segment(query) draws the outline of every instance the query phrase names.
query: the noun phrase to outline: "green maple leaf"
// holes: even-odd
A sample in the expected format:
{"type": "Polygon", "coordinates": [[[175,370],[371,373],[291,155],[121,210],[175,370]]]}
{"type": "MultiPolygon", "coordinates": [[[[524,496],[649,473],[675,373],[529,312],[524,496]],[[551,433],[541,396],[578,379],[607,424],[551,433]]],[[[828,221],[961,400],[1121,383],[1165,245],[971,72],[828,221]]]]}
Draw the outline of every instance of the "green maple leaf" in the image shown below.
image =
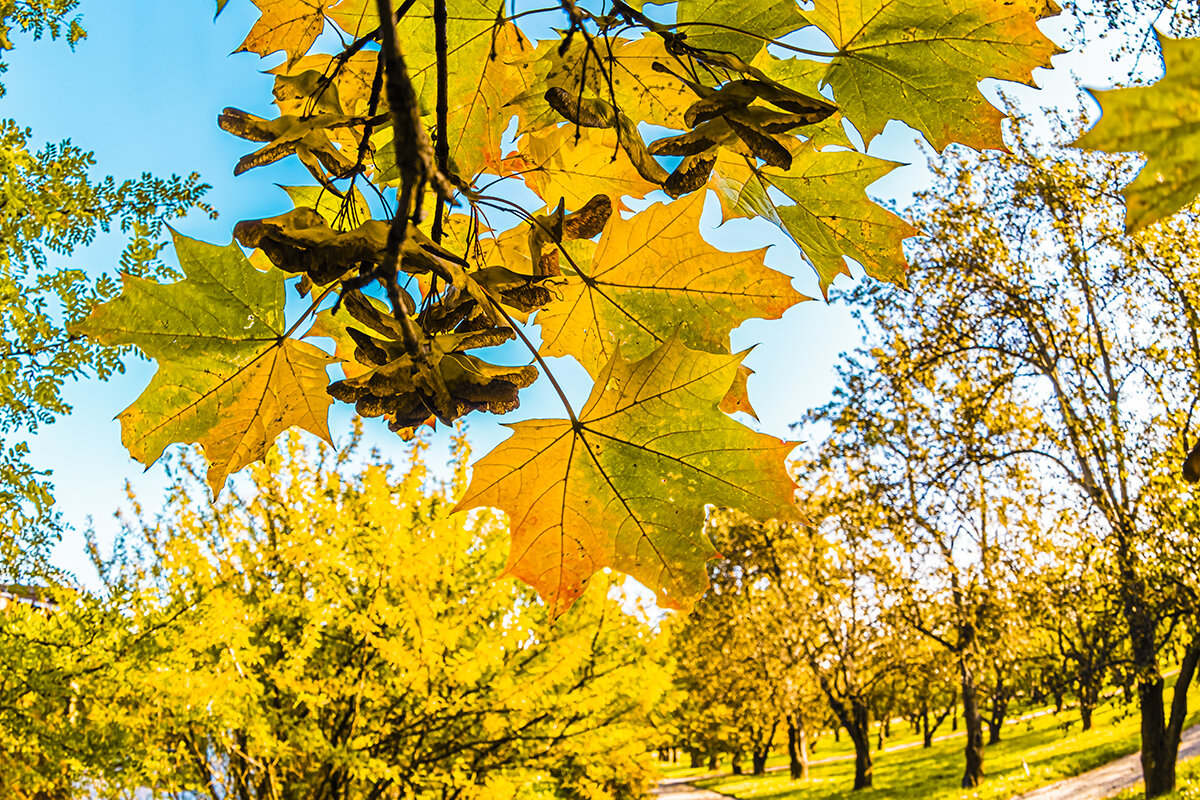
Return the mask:
{"type": "Polygon", "coordinates": [[[792,289],[790,277],[764,266],[765,249],[732,253],[719,250],[701,239],[698,228],[705,195],[699,191],[670,204],[656,204],[625,221],[616,213],[610,218],[585,276],[569,276],[565,285],[557,289],[557,298],[539,312],[536,319],[542,330],[544,356],[574,355],[584,366],[603,365],[619,349],[631,357],[641,357],[677,333],[690,348],[727,354],[730,331],[749,318],[778,318],[787,308],[807,298],[792,289]]]}
{"type": "Polygon", "coordinates": [[[845,259],[849,257],[861,264],[868,275],[904,286],[907,263],[901,246],[904,238],[920,234],[918,230],[868,198],[864,189],[899,165],[854,151],[817,151],[810,145],[800,145],[793,153],[793,164],[787,171],[753,166],[746,159],[731,153],[722,153],[717,162],[713,183],[727,218],[758,215],[772,221],[789,235],[810,261],[818,275],[823,294],[839,274],[850,275],[845,259]],[[793,201],[794,205],[779,205],[771,194],[772,187],[793,201]]]}
{"type": "Polygon", "coordinates": [[[72,330],[106,345],[134,345],[160,365],[147,390],[121,414],[122,440],[131,455],[149,467],[169,444],[197,442],[203,446],[210,464],[208,477],[215,494],[231,473],[264,456],[277,435],[295,424],[329,441],[326,366],[335,360],[311,345],[284,337],[285,275],[277,269],[264,273],[255,269],[235,244],[220,247],[175,234],[175,248],[186,279],[166,285],[124,275],[122,295],[98,307],[72,330]]]}
{"type": "Polygon", "coordinates": [[[1140,229],[1174,213],[1192,201],[1200,191],[1200,39],[1161,39],[1161,44],[1166,70],[1164,77],[1152,86],[1127,88],[1094,93],[1104,113],[1098,124],[1075,143],[1079,147],[1110,152],[1139,151],[1147,155],[1147,163],[1135,179],[1123,190],[1127,203],[1126,225],[1129,231],[1140,229]]]}
{"type": "Polygon", "coordinates": [[[1033,67],[1050,67],[1050,57],[1061,51],[1037,29],[1037,20],[1059,12],[1052,2],[1036,6],[1029,0],[863,0],[853,3],[836,0],[816,0],[815,7],[805,15],[831,39],[838,51],[825,76],[843,113],[869,143],[891,119],[901,120],[920,132],[939,152],[954,141],[978,148],[1004,148],[999,125],[1004,116],[979,93],[977,82],[988,77],[1029,83],[1033,67]]]}
{"type": "Polygon", "coordinates": [[[472,482],[456,510],[492,506],[508,513],[512,539],[507,571],[534,587],[558,614],[582,593],[591,575],[608,566],[627,573],[654,590],[663,607],[687,608],[708,586],[703,562],[718,555],[702,530],[707,504],[737,508],[757,518],[798,519],[792,497],[794,486],[783,463],[794,445],[751,430],[730,419],[716,407],[736,377],[742,356],[709,354],[687,349],[677,337],[640,359],[632,362],[617,354],[605,365],[576,424],[568,420],[536,420],[512,424],[513,435],[474,465],[472,482]]]}
{"type": "Polygon", "coordinates": [[[680,0],[677,4],[677,30],[686,35],[686,43],[691,46],[709,50],[733,53],[747,62],[766,46],[767,40],[779,38],[808,24],[794,0],[766,3],[750,3],[743,0],[680,0]]]}

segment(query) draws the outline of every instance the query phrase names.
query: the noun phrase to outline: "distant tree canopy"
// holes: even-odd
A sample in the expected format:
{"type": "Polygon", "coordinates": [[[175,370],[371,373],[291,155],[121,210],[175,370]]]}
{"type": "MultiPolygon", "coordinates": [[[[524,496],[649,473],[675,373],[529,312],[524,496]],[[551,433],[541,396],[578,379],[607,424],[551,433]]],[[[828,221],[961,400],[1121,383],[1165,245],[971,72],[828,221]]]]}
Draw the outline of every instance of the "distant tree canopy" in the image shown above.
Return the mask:
{"type": "MultiPolygon", "coordinates": [[[[175,479],[164,513],[132,519],[113,556],[100,561],[105,595],[64,597],[50,614],[18,608],[5,618],[0,685],[0,775],[7,796],[36,796],[37,790],[90,783],[113,795],[141,786],[173,796],[186,790],[215,798],[518,797],[542,784],[558,796],[638,798],[648,782],[643,725],[664,681],[647,625],[630,616],[619,593],[594,592],[570,617],[551,625],[545,608],[528,589],[499,578],[503,551],[491,542],[505,531],[488,515],[452,515],[452,486],[431,486],[418,446],[404,469],[375,460],[361,467],[347,446],[336,456],[291,439],[218,504],[196,501],[204,481],[191,457],[173,464],[175,479]]],[[[455,465],[461,481],[467,453],[462,449],[455,465]]]]}

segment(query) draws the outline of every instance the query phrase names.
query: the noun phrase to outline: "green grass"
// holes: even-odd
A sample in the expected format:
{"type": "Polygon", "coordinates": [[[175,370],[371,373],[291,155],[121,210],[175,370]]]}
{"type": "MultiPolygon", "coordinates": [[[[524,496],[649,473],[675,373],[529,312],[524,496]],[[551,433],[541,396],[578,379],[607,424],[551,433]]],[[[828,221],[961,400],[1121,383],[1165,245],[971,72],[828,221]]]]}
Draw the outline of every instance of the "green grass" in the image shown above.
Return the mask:
{"type": "MultiPolygon", "coordinates": [[[[963,768],[962,735],[935,743],[931,748],[890,749],[920,739],[916,735],[893,736],[882,753],[874,752],[874,784],[871,789],[853,793],[853,760],[813,765],[808,782],[792,782],[786,771],[760,776],[727,776],[695,781],[696,785],[740,798],[769,798],[773,800],[956,800],[975,797],[981,800],[1004,800],[1020,793],[1091,769],[1139,749],[1137,710],[1114,699],[1094,713],[1093,730],[1083,733],[1075,708],[1005,725],[1003,742],[985,749],[985,783],[969,791],[959,787],[963,768]]],[[[813,756],[814,760],[853,752],[845,736],[839,744],[824,736],[813,756]]],[[[1200,692],[1195,685],[1189,693],[1189,706],[1197,708],[1200,692]]],[[[1200,800],[1200,787],[1194,793],[1178,795],[1189,800],[1200,800]]],[[[1188,725],[1200,723],[1200,711],[1189,715],[1188,725]]],[[[772,757],[768,765],[785,763],[785,754],[772,757]]],[[[937,734],[950,733],[948,723],[937,734]]]]}
{"type": "Polygon", "coordinates": [[[676,779],[693,778],[697,776],[706,775],[710,772],[706,766],[694,768],[686,765],[686,755],[684,755],[684,761],[677,764],[656,761],[656,765],[663,778],[672,779],[676,779]]]}
{"type": "MultiPolygon", "coordinates": [[[[1200,800],[1200,759],[1192,759],[1179,765],[1177,773],[1177,790],[1168,795],[1164,796],[1159,800],[1200,800]]],[[[1143,800],[1143,787],[1140,783],[1114,796],[1111,800],[1143,800]]]]}

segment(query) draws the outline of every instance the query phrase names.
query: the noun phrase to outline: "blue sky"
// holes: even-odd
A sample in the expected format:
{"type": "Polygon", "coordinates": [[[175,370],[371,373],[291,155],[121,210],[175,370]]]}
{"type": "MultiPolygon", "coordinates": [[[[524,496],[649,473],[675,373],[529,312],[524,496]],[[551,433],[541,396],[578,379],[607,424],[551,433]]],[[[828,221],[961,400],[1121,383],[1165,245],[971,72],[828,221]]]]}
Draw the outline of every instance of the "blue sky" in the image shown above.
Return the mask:
{"type": "MultiPolygon", "coordinates": [[[[213,188],[206,199],[222,213],[216,222],[196,214],[176,226],[189,236],[225,243],[237,220],[283,213],[291,204],[275,184],[310,182],[294,158],[234,179],[231,167],[250,145],[217,129],[215,118],[228,105],[271,117],[271,77],[261,73],[282,59],[233,53],[258,14],[248,0],[233,0],[214,24],[212,0],[83,0],[80,10],[89,34],[73,54],[63,42],[17,40],[5,81],[9,93],[0,102],[0,113],[32,128],[35,143],[71,138],[77,146],[96,151],[97,173],[129,178],[147,171],[162,175],[198,171],[213,188]]],[[[153,374],[153,364],[132,359],[127,372],[107,382],[85,381],[65,387],[76,413],[41,431],[32,441],[34,463],[53,470],[60,510],[70,524],[81,530],[91,517],[103,540],[117,529],[112,514],[123,502],[123,482],[131,479],[146,508],[154,508],[164,479],[160,466],[145,471],[121,448],[119,424],[112,418],[136,398],[153,374]]],[[[749,389],[765,430],[786,438],[789,424],[829,397],[837,354],[858,345],[859,334],[845,307],[813,301],[792,308],[780,322],[750,322],[734,333],[735,349],[758,344],[746,363],[757,371],[749,389]]],[[[796,287],[809,296],[819,296],[811,270],[773,225],[736,221],[704,234],[715,245],[730,250],[772,245],[767,264],[797,278],[796,287]]],[[[900,169],[873,187],[872,194],[904,202],[923,186],[926,174],[910,133],[895,123],[871,148],[872,154],[917,165],[900,169]]],[[[1080,71],[1086,85],[1106,85],[1112,66],[1102,52],[1058,58],[1058,64],[1080,71]]],[[[74,256],[75,265],[97,274],[114,268],[121,241],[111,237],[74,256]]],[[[562,415],[544,380],[523,395],[521,410],[505,420],[562,415]]],[[[507,434],[494,418],[472,417],[469,432],[479,455],[507,434]]],[[[1050,93],[1019,92],[1029,102],[1060,107],[1074,98],[1074,83],[1064,69],[1050,93]]],[[[81,535],[70,534],[56,552],[56,562],[87,577],[81,535]]],[[[367,444],[398,456],[403,448],[383,425],[369,425],[367,444]]],[[[338,409],[331,420],[335,439],[348,431],[349,410],[338,409]]],[[[587,387],[576,369],[565,368],[576,395],[586,395],[587,387]]],[[[1062,45],[1065,37],[1048,26],[1047,31],[1062,45]]],[[[711,207],[705,219],[713,225],[716,215],[711,207]]]]}

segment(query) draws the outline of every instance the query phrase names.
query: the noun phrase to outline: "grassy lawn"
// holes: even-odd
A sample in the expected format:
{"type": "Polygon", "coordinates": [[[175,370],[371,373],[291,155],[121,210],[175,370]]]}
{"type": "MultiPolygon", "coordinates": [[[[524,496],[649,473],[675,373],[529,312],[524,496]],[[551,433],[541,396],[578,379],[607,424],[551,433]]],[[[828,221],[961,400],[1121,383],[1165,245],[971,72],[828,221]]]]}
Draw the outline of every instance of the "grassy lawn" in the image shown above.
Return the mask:
{"type": "MultiPolygon", "coordinates": [[[[852,793],[853,761],[847,760],[813,765],[808,782],[792,782],[785,771],[760,777],[726,776],[695,781],[696,785],[740,798],[771,798],[775,800],[957,800],[961,798],[1004,800],[1027,790],[1083,772],[1138,749],[1138,720],[1135,707],[1126,707],[1116,698],[1094,713],[1093,730],[1081,733],[1077,710],[1069,708],[1059,715],[1047,713],[1004,726],[1004,741],[985,750],[985,783],[971,791],[960,788],[963,761],[961,729],[959,735],[936,743],[930,748],[894,749],[920,738],[911,734],[890,738],[883,752],[874,752],[874,786],[868,790],[852,793]]],[[[845,735],[839,744],[824,736],[813,756],[814,760],[853,752],[845,735]]],[[[1189,708],[1200,706],[1200,691],[1194,686],[1189,695],[1189,708]]],[[[786,753],[773,757],[768,764],[786,764],[786,753]]],[[[1200,710],[1189,715],[1188,726],[1200,722],[1200,710]]],[[[1179,797],[1200,800],[1200,789],[1193,794],[1183,794],[1179,797]]],[[[907,732],[907,725],[894,725],[894,733],[907,732]]],[[[944,724],[938,735],[949,733],[949,724],[944,724]]],[[[685,777],[687,771],[678,770],[671,777],[685,777]]]]}
{"type": "MultiPolygon", "coordinates": [[[[1200,759],[1193,759],[1182,764],[1178,767],[1177,778],[1177,791],[1165,796],[1159,800],[1200,800],[1200,759]]],[[[1141,783],[1114,796],[1113,800],[1143,800],[1143,791],[1141,783]]]]}

